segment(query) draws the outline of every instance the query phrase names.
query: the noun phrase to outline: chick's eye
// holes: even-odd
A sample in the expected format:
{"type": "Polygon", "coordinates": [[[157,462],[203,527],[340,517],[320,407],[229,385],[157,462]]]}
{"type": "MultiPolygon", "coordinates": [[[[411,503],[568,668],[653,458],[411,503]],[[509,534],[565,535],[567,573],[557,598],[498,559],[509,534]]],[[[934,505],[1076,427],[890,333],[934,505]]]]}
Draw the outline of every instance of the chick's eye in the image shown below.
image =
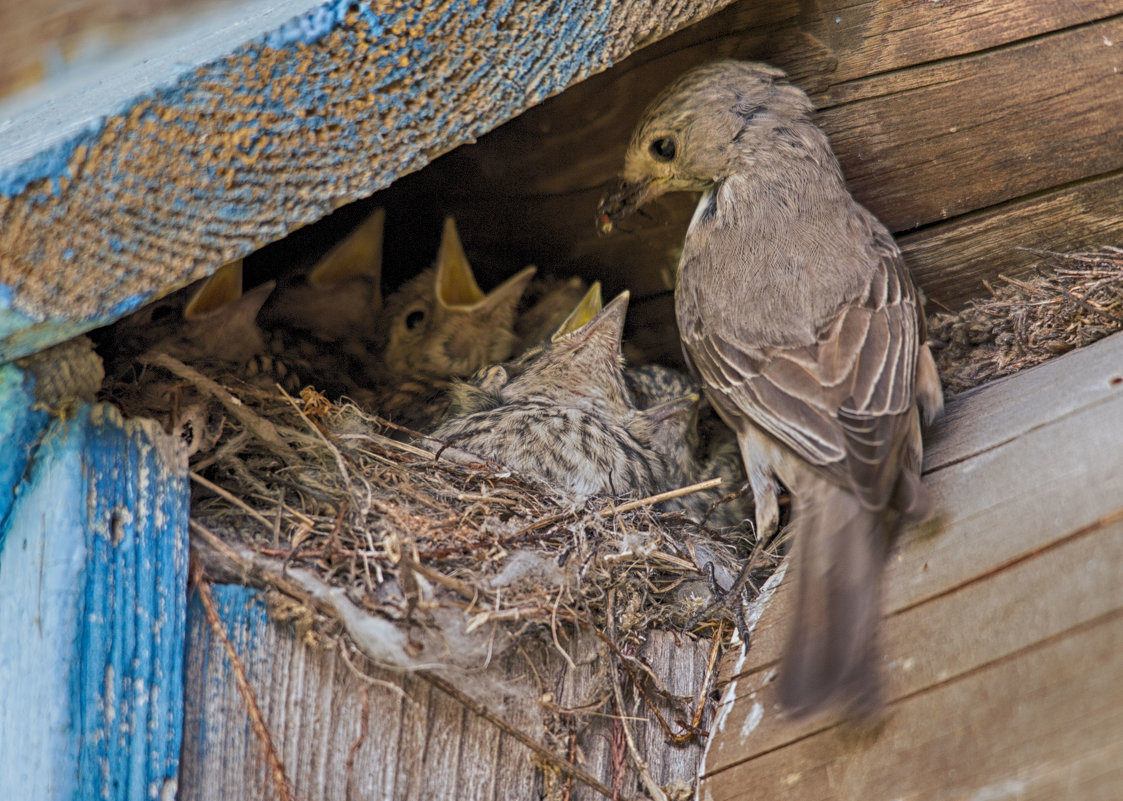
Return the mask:
{"type": "Polygon", "coordinates": [[[651,142],[650,151],[655,158],[661,161],[668,162],[674,159],[676,152],[676,141],[671,137],[661,137],[651,142]]]}
{"type": "Polygon", "coordinates": [[[408,330],[414,330],[424,322],[425,314],[423,310],[415,310],[408,314],[405,319],[405,325],[408,330]]]}

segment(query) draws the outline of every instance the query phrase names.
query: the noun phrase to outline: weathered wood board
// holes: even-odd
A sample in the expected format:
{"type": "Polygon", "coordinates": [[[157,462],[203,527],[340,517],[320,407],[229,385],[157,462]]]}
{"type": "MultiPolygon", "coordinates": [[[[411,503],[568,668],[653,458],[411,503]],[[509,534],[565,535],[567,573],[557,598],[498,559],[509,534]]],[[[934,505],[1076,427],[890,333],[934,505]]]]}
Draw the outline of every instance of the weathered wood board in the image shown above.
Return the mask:
{"type": "Polygon", "coordinates": [[[0,127],[0,363],[121,315],[355,199],[371,193],[586,76],[610,66],[632,50],[720,7],[726,0],[683,3],[667,0],[641,6],[618,2],[444,0],[432,3],[287,0],[281,3],[244,0],[244,19],[214,18],[227,26],[198,38],[208,55],[172,49],[153,62],[129,63],[104,83],[117,93],[115,103],[87,86],[41,98],[0,127]]]}
{"type": "MultiPolygon", "coordinates": [[[[216,585],[213,591],[222,624],[241,662],[296,798],[311,801],[357,798],[498,800],[539,797],[544,787],[534,756],[527,748],[421,678],[370,667],[361,656],[344,658],[339,651],[306,644],[286,625],[270,622],[260,592],[230,585],[216,585]],[[362,664],[362,673],[347,664],[362,664]]],[[[225,648],[215,637],[200,603],[193,599],[188,614],[185,735],[179,791],[180,801],[271,799],[278,797],[265,761],[262,739],[252,728],[225,648]]],[[[598,707],[603,700],[602,672],[606,667],[593,636],[570,637],[562,630],[561,641],[578,668],[567,672],[563,658],[548,639],[527,641],[524,650],[496,658],[484,675],[509,681],[536,700],[539,692],[531,676],[543,678],[557,705],[598,707]]],[[[641,655],[670,692],[686,697],[695,693],[704,673],[709,645],[655,631],[641,655]]],[[[670,746],[657,726],[638,731],[639,747],[656,782],[692,781],[701,755],[701,745],[670,746]]],[[[583,759],[578,766],[611,786],[612,743],[611,724],[607,718],[596,718],[576,739],[583,759]]],[[[527,707],[513,703],[493,711],[541,742],[545,707],[535,701],[527,707]]],[[[569,795],[574,801],[601,797],[577,782],[569,795]]],[[[566,757],[565,741],[557,754],[566,757]]],[[[625,795],[635,795],[628,782],[625,795]]]]}
{"type": "MultiPolygon", "coordinates": [[[[136,801],[171,797],[176,785],[182,722],[182,668],[187,550],[186,457],[178,444],[148,421],[124,421],[113,407],[81,405],[68,410],[64,419],[27,421],[22,432],[5,425],[2,453],[11,472],[0,489],[6,511],[0,524],[0,756],[0,787],[5,798],[71,801],[94,798],[136,801]],[[17,476],[12,451],[26,452],[17,476]]],[[[0,395],[6,412],[14,402],[29,408],[18,396],[29,383],[10,365],[0,375],[0,395]]]]}
{"type": "Polygon", "coordinates": [[[1123,695],[1117,680],[1123,665],[1123,586],[1118,577],[1123,555],[1123,335],[1116,335],[1085,349],[980,388],[959,398],[932,437],[926,458],[926,481],[941,502],[942,526],[936,533],[906,532],[888,567],[882,658],[889,703],[885,726],[872,736],[857,738],[829,718],[788,721],[777,712],[772,685],[792,599],[790,582],[784,581],[768,601],[743,664],[728,684],[699,795],[702,799],[774,798],[1116,798],[1123,779],[1123,695]]]}

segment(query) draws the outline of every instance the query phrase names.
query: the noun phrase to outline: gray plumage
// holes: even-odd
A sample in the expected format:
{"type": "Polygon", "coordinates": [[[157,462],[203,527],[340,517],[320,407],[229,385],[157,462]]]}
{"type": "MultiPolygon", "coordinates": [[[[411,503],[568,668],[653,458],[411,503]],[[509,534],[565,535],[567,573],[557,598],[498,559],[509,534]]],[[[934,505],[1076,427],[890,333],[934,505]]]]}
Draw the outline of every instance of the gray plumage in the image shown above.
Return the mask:
{"type": "Polygon", "coordinates": [[[799,714],[839,701],[856,714],[872,714],[880,707],[876,630],[883,559],[900,516],[922,517],[930,508],[919,478],[921,458],[920,416],[930,419],[942,409],[942,394],[926,339],[918,292],[889,231],[850,196],[826,137],[811,120],[811,101],[776,68],[745,62],[719,62],[689,71],[660,95],[647,110],[630,143],[620,185],[602,201],[598,216],[602,230],[643,203],[668,191],[702,191],[702,197],[686,234],[676,290],[676,313],[685,353],[716,410],[736,433],[755,498],[757,525],[763,535],[777,526],[776,475],[791,490],[799,577],[795,619],[781,671],[780,701],[799,714]]]}

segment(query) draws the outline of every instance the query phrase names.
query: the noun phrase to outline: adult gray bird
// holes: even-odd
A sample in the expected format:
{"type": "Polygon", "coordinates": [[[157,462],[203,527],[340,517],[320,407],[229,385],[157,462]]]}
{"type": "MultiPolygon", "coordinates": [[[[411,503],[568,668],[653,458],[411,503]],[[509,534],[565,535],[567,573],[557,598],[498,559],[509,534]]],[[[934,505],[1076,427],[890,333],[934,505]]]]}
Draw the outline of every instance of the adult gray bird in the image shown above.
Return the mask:
{"type": "Polygon", "coordinates": [[[672,190],[703,192],[686,235],[677,277],[676,313],[685,355],[701,379],[710,402],[736,433],[754,495],[758,528],[764,536],[778,525],[775,475],[792,493],[798,582],[795,614],[780,674],[779,700],[795,714],[811,713],[838,702],[858,717],[876,714],[881,703],[876,636],[883,564],[899,520],[926,517],[931,507],[919,477],[922,459],[921,416],[928,422],[942,410],[942,390],[926,341],[920,296],[888,230],[850,196],[827,138],[811,119],[812,103],[779,69],[756,63],[725,61],[696,68],[675,81],[648,108],[630,140],[619,185],[602,199],[597,218],[602,232],[646,202],[672,190]]]}

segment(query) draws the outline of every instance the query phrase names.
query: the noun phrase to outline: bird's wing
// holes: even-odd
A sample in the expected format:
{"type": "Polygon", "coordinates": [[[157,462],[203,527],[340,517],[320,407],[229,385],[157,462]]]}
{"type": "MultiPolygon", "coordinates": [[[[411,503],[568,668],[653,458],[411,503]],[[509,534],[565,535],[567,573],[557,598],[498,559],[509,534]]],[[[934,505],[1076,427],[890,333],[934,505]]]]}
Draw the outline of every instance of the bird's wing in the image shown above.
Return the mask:
{"type": "Polygon", "coordinates": [[[905,440],[911,423],[909,413],[914,403],[919,320],[917,293],[894,243],[887,233],[874,239],[878,263],[863,293],[842,307],[819,331],[816,343],[807,346],[777,347],[740,341],[728,333],[730,327],[699,326],[683,330],[684,348],[705,384],[756,425],[835,482],[851,486],[863,502],[878,509],[887,503],[896,478],[895,454],[905,440]]]}

